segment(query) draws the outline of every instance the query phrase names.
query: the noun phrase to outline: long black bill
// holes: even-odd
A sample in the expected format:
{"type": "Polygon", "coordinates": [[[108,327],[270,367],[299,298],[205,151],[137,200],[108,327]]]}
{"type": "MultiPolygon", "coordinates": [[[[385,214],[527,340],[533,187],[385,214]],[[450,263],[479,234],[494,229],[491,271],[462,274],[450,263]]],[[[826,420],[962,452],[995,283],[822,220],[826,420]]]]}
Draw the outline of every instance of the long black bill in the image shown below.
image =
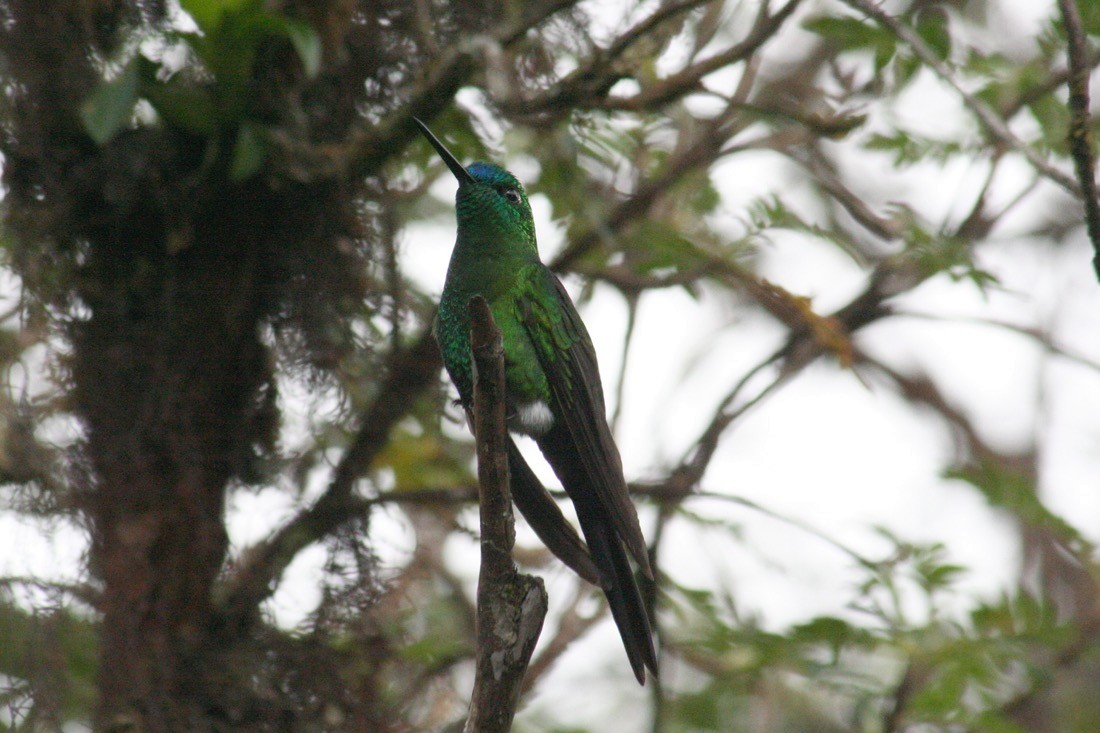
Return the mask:
{"type": "Polygon", "coordinates": [[[413,121],[417,124],[421,131],[435,149],[444,162],[458,180],[460,184],[473,183],[477,182],[472,176],[461,164],[458,160],[431,131],[422,121],[413,116],[413,121]]]}

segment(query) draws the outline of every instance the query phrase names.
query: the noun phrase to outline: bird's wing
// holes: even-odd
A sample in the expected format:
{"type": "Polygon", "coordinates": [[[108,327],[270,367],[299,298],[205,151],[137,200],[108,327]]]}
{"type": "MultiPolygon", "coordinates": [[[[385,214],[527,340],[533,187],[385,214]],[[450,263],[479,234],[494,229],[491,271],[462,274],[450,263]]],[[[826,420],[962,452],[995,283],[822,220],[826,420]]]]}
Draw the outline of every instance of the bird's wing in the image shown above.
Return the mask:
{"type": "Polygon", "coordinates": [[[608,513],[615,530],[645,574],[652,578],[647,550],[634,506],[629,496],[622,470],[621,459],[607,423],[602,389],[595,351],[588,333],[564,287],[555,275],[542,265],[531,265],[520,273],[516,299],[517,313],[549,384],[554,418],[563,422],[595,497],[608,513]]]}

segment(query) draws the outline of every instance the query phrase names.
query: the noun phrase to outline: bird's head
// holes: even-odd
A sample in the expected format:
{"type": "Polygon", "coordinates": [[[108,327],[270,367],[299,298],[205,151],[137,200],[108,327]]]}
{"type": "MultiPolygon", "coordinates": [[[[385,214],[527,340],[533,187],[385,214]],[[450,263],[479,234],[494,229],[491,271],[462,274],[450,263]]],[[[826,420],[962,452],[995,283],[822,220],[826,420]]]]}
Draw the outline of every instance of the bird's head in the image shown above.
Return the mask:
{"type": "Polygon", "coordinates": [[[496,239],[517,240],[521,244],[536,248],[535,231],[531,207],[524,187],[513,174],[496,164],[478,161],[465,168],[422,122],[415,120],[421,130],[458,181],[459,187],[456,197],[457,216],[460,229],[475,229],[496,239]]]}

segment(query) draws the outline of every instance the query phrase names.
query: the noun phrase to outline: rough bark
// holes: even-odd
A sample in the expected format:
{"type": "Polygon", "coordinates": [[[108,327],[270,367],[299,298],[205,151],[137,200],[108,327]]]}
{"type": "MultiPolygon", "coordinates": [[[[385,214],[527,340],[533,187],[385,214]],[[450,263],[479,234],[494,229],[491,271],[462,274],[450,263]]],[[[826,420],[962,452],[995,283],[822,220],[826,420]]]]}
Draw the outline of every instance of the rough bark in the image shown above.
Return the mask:
{"type": "Polygon", "coordinates": [[[480,492],[481,562],[477,598],[477,646],[476,673],[470,709],[465,728],[466,733],[504,733],[511,728],[527,667],[542,629],[548,601],[541,579],[518,573],[512,559],[515,537],[506,442],[504,358],[502,338],[484,299],[476,296],[469,302],[472,322],[471,341],[475,373],[473,415],[477,449],[480,492]]]}

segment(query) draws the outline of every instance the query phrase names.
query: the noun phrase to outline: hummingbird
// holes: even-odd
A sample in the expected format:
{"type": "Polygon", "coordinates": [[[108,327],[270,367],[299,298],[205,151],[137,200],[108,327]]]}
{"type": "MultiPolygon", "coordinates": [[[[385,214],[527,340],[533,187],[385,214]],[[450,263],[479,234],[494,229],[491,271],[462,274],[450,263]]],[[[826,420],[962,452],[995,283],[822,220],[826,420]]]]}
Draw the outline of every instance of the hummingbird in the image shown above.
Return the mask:
{"type": "Polygon", "coordinates": [[[574,505],[585,543],[578,535],[509,436],[507,442],[513,501],[546,546],[580,576],[603,590],[636,678],[644,685],[646,668],[655,675],[657,667],[650,623],[629,558],[649,580],[654,579],[636,510],[629,496],[618,451],[606,419],[604,398],[594,347],[585,326],[561,281],[539,259],[533,215],[525,189],[513,174],[496,164],[476,161],[465,168],[422,121],[413,120],[458,181],[456,200],[457,236],[433,328],[445,367],[468,414],[473,395],[472,356],[470,350],[468,300],[480,294],[487,302],[503,337],[508,431],[533,438],[574,505]]]}

